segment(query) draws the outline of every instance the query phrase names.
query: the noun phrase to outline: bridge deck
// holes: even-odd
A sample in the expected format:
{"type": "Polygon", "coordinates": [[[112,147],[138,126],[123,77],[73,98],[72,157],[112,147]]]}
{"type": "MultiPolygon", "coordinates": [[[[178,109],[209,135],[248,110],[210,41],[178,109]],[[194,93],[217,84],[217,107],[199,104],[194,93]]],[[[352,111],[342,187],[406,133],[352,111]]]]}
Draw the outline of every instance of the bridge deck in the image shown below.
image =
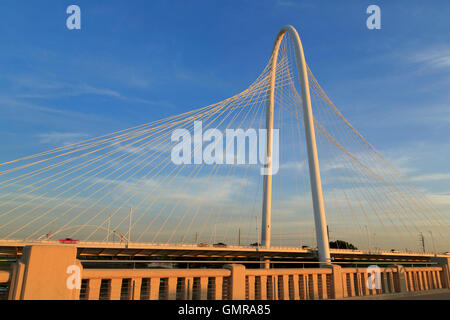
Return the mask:
{"type": "MultiPolygon", "coordinates": [[[[246,246],[228,246],[224,247],[206,246],[200,246],[193,244],[171,244],[149,243],[130,243],[130,244],[115,242],[90,242],[82,241],[72,244],[62,244],[58,241],[46,241],[0,240],[0,256],[20,256],[24,246],[29,245],[56,245],[73,246],[78,248],[78,256],[83,257],[167,257],[190,258],[239,258],[256,259],[263,258],[280,259],[313,260],[317,259],[317,250],[292,247],[273,247],[269,248],[246,246]]],[[[334,260],[348,260],[353,261],[360,260],[428,262],[432,257],[445,255],[436,255],[428,253],[395,252],[381,251],[348,250],[342,249],[331,249],[331,255],[334,260]]]]}

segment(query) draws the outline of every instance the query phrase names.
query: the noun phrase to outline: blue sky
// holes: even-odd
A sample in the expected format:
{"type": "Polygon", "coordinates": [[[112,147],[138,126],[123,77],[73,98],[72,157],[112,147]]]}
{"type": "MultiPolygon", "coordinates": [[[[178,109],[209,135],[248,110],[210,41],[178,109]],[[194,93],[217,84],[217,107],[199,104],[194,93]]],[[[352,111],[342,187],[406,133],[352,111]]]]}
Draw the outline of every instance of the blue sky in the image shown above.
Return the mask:
{"type": "Polygon", "coordinates": [[[130,127],[220,101],[245,89],[260,73],[268,61],[275,35],[283,25],[292,24],[299,31],[310,68],[330,98],[356,128],[440,206],[446,210],[450,209],[450,170],[448,164],[450,153],[450,42],[450,3],[446,1],[344,1],[296,1],[292,0],[228,1],[96,1],[76,0],[68,1],[44,0],[37,2],[5,0],[0,3],[1,16],[0,21],[0,124],[0,162],[47,150],[67,142],[76,141],[130,127]],[[82,30],[66,29],[66,8],[71,4],[80,5],[82,17],[82,30]],[[367,30],[365,9],[372,3],[381,6],[381,30],[367,30]]]}

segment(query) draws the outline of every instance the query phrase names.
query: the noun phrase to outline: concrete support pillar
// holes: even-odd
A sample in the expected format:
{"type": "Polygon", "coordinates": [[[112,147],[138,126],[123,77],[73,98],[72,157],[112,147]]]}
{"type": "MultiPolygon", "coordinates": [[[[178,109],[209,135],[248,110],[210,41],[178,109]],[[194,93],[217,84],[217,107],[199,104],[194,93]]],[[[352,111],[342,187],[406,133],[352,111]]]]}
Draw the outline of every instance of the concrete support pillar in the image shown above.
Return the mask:
{"type": "Polygon", "coordinates": [[[407,291],[407,286],[406,281],[407,283],[406,273],[404,267],[400,265],[398,265],[396,266],[397,272],[397,276],[398,292],[402,293],[406,293],[407,291]]]}
{"type": "Polygon", "coordinates": [[[326,277],[327,279],[326,274],[322,274],[321,277],[322,289],[321,287],[322,295],[322,299],[328,299],[328,297],[327,286],[326,277]]]}
{"type": "Polygon", "coordinates": [[[283,300],[288,300],[290,299],[289,294],[289,276],[287,275],[283,275],[282,278],[282,288],[283,300]]]}
{"type": "Polygon", "coordinates": [[[416,291],[418,291],[422,290],[420,279],[417,271],[414,271],[413,273],[415,281],[416,291]]]}
{"type": "Polygon", "coordinates": [[[121,296],[122,279],[118,278],[120,279],[111,279],[110,286],[111,284],[110,291],[110,300],[120,300],[121,296]]]}
{"type": "Polygon", "coordinates": [[[429,290],[428,276],[428,272],[426,271],[421,271],[424,284],[424,290],[429,290]]]}
{"type": "Polygon", "coordinates": [[[278,276],[274,276],[272,277],[273,283],[272,281],[273,287],[273,300],[279,300],[279,280],[278,276]]]}
{"type": "Polygon", "coordinates": [[[355,295],[359,296],[363,295],[362,289],[362,285],[361,276],[362,276],[360,272],[356,272],[354,276],[355,276],[355,295]]]}
{"type": "Polygon", "coordinates": [[[332,271],[332,286],[333,290],[332,291],[334,294],[333,298],[336,299],[340,299],[344,297],[343,276],[342,269],[340,266],[336,265],[331,265],[332,271]]]}
{"type": "Polygon", "coordinates": [[[208,277],[200,277],[200,300],[207,300],[208,281],[208,277]]]}
{"type": "Polygon", "coordinates": [[[260,279],[260,294],[261,300],[267,300],[267,277],[265,276],[261,276],[260,279]]]}
{"type": "Polygon", "coordinates": [[[416,291],[418,290],[417,285],[417,280],[414,274],[415,273],[410,271],[409,274],[409,275],[411,282],[411,287],[412,291],[416,291]]]}
{"type": "Polygon", "coordinates": [[[361,275],[362,279],[361,280],[363,283],[364,284],[363,287],[364,288],[363,295],[367,295],[366,296],[371,294],[371,290],[369,289],[368,282],[369,275],[366,273],[362,273],[361,275]]]}
{"type": "Polygon", "coordinates": [[[313,291],[312,293],[314,301],[319,299],[318,289],[318,275],[314,273],[313,275],[312,273],[312,286],[313,291]]]}
{"type": "Polygon", "coordinates": [[[437,285],[439,289],[443,288],[442,280],[441,279],[440,272],[436,272],[437,285]]]}
{"type": "Polygon", "coordinates": [[[159,292],[160,282],[160,278],[151,278],[150,281],[150,300],[159,300],[159,292]]]}
{"type": "Polygon", "coordinates": [[[438,283],[436,273],[436,271],[432,271],[432,277],[433,285],[433,289],[438,289],[439,287],[438,288],[438,283]]]}
{"type": "Polygon", "coordinates": [[[81,282],[82,272],[82,267],[79,261],[76,259],[77,251],[76,247],[69,246],[47,245],[24,246],[22,257],[15,268],[12,280],[14,287],[11,294],[11,299],[30,300],[79,300],[80,289],[73,285],[81,282]],[[74,280],[79,278],[79,282],[74,280]]]}
{"type": "Polygon", "coordinates": [[[293,277],[293,286],[294,300],[300,300],[299,289],[299,276],[298,274],[294,274],[293,277]]]}
{"type": "Polygon", "coordinates": [[[244,265],[236,264],[232,264],[230,265],[226,265],[225,268],[231,270],[230,285],[230,296],[231,300],[245,300],[245,283],[246,269],[244,265]]]}
{"type": "Polygon", "coordinates": [[[214,295],[214,299],[217,300],[222,300],[223,281],[223,277],[216,277],[215,280],[214,295]]]}
{"type": "Polygon", "coordinates": [[[422,275],[420,271],[417,271],[416,273],[418,281],[419,289],[420,290],[424,290],[424,287],[422,275]]]}
{"type": "Polygon", "coordinates": [[[350,281],[349,279],[350,285],[350,296],[353,297],[355,296],[355,289],[354,282],[355,284],[354,278],[354,274],[352,273],[347,273],[347,277],[349,277],[350,281]]]}
{"type": "Polygon", "coordinates": [[[255,300],[255,276],[248,276],[248,286],[249,300],[255,300]]]}
{"type": "Polygon", "coordinates": [[[11,300],[20,300],[21,291],[23,282],[23,278],[24,274],[25,266],[22,262],[19,261],[13,265],[10,283],[10,287],[8,299],[11,300]]]}
{"type": "Polygon", "coordinates": [[[167,293],[167,299],[170,300],[176,300],[177,281],[177,278],[175,277],[170,277],[168,278],[167,293]]]}
{"type": "Polygon", "coordinates": [[[409,287],[409,291],[411,292],[415,291],[415,288],[414,279],[413,275],[411,271],[408,271],[408,277],[409,287]]]}
{"type": "Polygon", "coordinates": [[[88,286],[88,300],[99,300],[100,295],[101,279],[89,279],[88,286]]]}
{"type": "Polygon", "coordinates": [[[416,272],[412,271],[414,272],[411,272],[411,275],[414,282],[414,291],[419,291],[420,289],[419,280],[416,272]]]}
{"type": "Polygon", "coordinates": [[[410,274],[412,285],[412,287],[413,291],[417,291],[418,289],[417,277],[415,276],[415,272],[411,271],[410,270],[410,274]]]}

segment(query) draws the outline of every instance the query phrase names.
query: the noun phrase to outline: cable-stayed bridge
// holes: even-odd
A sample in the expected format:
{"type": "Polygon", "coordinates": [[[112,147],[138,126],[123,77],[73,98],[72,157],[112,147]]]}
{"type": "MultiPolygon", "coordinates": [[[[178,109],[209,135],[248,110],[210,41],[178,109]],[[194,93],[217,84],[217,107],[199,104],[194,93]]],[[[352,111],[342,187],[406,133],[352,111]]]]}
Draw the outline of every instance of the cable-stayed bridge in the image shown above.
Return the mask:
{"type": "Polygon", "coordinates": [[[196,252],[210,252],[212,244],[229,245],[216,250],[224,252],[244,251],[240,246],[253,244],[256,248],[247,251],[277,251],[276,247],[291,247],[278,252],[303,252],[302,246],[317,246],[317,253],[322,263],[330,260],[329,240],[344,240],[366,250],[364,256],[375,250],[417,251],[419,236],[427,238],[426,252],[448,252],[449,236],[448,212],[441,212],[356,130],[330,100],[307,65],[297,32],[291,27],[284,27],[277,36],[270,60],[256,80],[245,90],[225,100],[181,114],[0,164],[0,233],[1,245],[20,240],[22,244],[68,238],[81,240],[79,247],[90,241],[103,242],[105,251],[113,240],[119,242],[111,247],[129,249],[154,244],[183,248],[194,247],[196,252]]]}

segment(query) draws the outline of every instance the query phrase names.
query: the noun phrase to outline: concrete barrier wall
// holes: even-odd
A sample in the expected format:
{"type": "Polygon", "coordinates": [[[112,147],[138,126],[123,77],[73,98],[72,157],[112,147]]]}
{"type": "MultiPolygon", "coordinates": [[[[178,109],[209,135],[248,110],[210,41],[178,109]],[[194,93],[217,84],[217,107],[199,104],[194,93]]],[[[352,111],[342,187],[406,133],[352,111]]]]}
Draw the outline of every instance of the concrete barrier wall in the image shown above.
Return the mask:
{"type": "Polygon", "coordinates": [[[76,260],[76,249],[62,246],[30,246],[25,250],[22,258],[12,266],[10,272],[0,271],[0,284],[8,283],[8,298],[12,300],[41,299],[85,299],[96,300],[100,299],[111,300],[228,300],[298,300],[339,299],[348,297],[369,296],[381,294],[410,292],[436,289],[449,288],[449,259],[436,261],[437,266],[405,268],[397,265],[377,269],[359,268],[343,268],[337,265],[321,268],[248,269],[238,264],[227,265],[222,269],[83,269],[80,262],[76,260]],[[73,270],[79,270],[79,275],[73,270]],[[76,275],[80,281],[76,282],[76,275]]]}
{"type": "Polygon", "coordinates": [[[443,280],[442,271],[442,267],[423,267],[405,268],[401,266],[395,265],[390,267],[380,268],[380,278],[379,285],[370,287],[367,282],[371,280],[370,275],[365,268],[360,269],[350,268],[342,269],[343,297],[367,296],[381,294],[399,293],[448,288],[443,280]]]}
{"type": "Polygon", "coordinates": [[[80,299],[99,300],[97,299],[114,300],[124,299],[127,300],[154,300],[165,299],[169,300],[184,299],[206,300],[207,299],[220,300],[228,298],[228,285],[232,271],[225,269],[124,269],[85,269],[82,275],[83,281],[80,295],[80,299]]]}

